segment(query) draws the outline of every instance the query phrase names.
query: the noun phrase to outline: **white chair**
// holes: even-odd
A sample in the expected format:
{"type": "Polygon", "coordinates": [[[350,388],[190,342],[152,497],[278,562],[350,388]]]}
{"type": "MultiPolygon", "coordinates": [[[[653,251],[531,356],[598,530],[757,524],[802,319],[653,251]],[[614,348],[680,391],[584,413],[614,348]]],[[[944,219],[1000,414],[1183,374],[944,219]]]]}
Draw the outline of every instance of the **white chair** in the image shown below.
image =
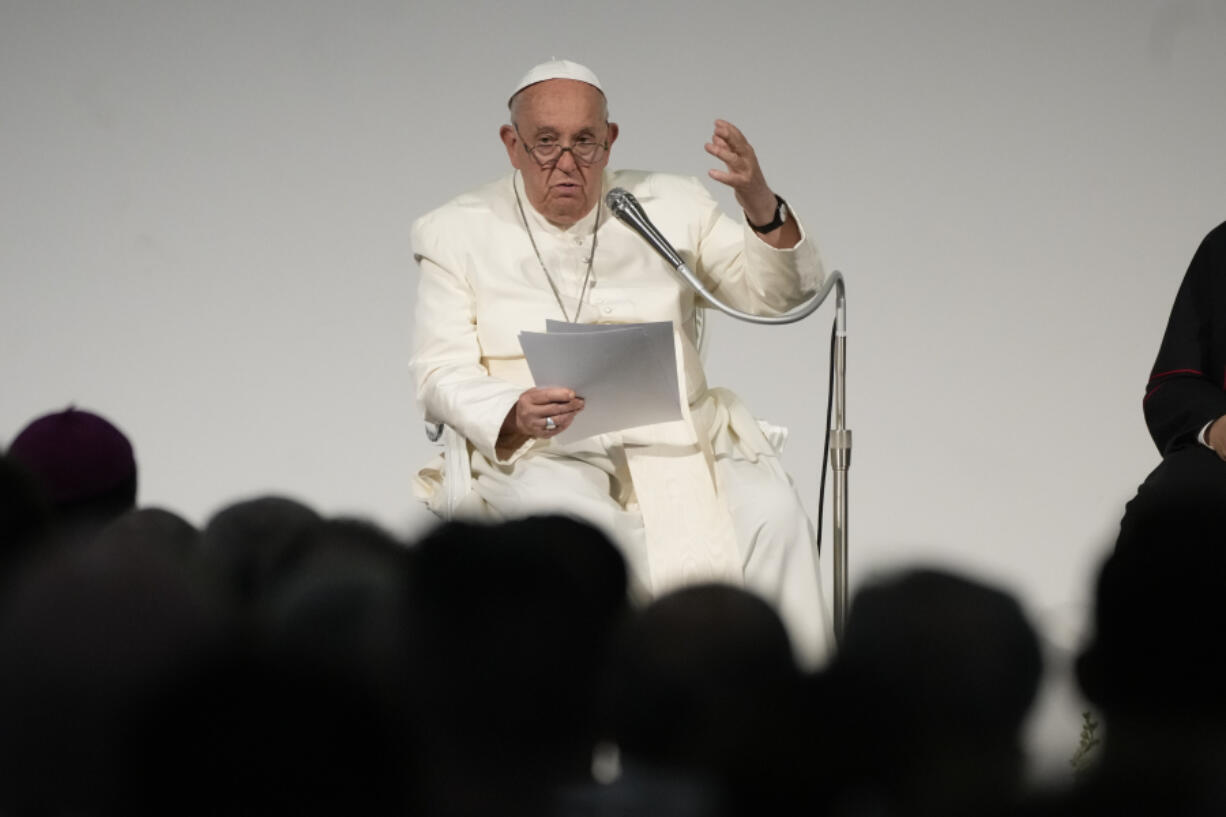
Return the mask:
{"type": "Polygon", "coordinates": [[[472,490],[472,480],[469,445],[467,440],[452,427],[440,422],[436,423],[426,422],[426,435],[430,441],[443,448],[444,463],[442,485],[442,501],[432,509],[443,521],[454,519],[457,509],[472,490]]]}

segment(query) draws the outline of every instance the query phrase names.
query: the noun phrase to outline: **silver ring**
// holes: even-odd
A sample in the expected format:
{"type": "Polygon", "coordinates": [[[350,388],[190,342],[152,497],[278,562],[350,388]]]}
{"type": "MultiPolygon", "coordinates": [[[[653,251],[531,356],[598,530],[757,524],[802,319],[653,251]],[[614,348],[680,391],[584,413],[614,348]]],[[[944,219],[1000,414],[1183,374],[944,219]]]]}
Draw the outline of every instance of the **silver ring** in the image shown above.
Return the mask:
{"type": "Polygon", "coordinates": [[[545,420],[545,429],[548,431],[556,430],[557,426],[553,417],[547,417],[545,420]]]}

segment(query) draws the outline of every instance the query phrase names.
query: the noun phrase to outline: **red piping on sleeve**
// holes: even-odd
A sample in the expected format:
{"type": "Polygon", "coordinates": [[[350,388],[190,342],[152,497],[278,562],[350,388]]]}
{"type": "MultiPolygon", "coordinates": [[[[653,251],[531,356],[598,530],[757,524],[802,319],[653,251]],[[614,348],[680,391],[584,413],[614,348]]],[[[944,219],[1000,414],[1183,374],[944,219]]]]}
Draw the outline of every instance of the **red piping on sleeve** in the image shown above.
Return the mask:
{"type": "Polygon", "coordinates": [[[1158,372],[1151,375],[1150,381],[1171,375],[1178,374],[1192,374],[1204,376],[1200,370],[1188,369],[1177,369],[1162,372],[1158,372]]]}
{"type": "Polygon", "coordinates": [[[1147,383],[1147,387],[1151,387],[1143,399],[1143,404],[1154,393],[1161,384],[1155,381],[1160,381],[1169,376],[1183,374],[1203,376],[1203,372],[1193,369],[1175,369],[1152,374],[1147,383]]]}
{"type": "MultiPolygon", "coordinates": [[[[1153,394],[1161,388],[1164,384],[1160,382],[1155,385],[1155,381],[1159,381],[1173,375],[1185,374],[1201,376],[1205,374],[1199,370],[1191,369],[1177,369],[1154,373],[1150,378],[1147,385],[1154,384],[1152,388],[1146,393],[1143,399],[1143,404],[1150,399],[1153,394]]],[[[1222,390],[1226,390],[1226,372],[1224,372],[1222,390]]]]}

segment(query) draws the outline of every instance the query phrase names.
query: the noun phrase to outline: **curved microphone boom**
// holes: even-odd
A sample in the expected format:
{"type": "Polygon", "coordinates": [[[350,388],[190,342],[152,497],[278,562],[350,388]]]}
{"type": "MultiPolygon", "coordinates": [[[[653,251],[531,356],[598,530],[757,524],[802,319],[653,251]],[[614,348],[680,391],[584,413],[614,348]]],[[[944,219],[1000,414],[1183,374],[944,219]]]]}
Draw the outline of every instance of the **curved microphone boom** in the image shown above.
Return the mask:
{"type": "MultiPolygon", "coordinates": [[[[691,286],[713,306],[730,316],[749,322],[761,324],[784,324],[796,322],[808,316],[821,306],[833,288],[838,290],[837,303],[839,316],[843,316],[843,279],[839,271],[832,272],[816,293],[803,303],[788,312],[775,316],[763,316],[744,312],[727,305],[710,292],[650,220],[635,196],[623,188],[612,188],[606,195],[605,203],[614,215],[637,233],[689,282],[691,286]]],[[[840,317],[840,324],[845,320],[840,317]]]]}

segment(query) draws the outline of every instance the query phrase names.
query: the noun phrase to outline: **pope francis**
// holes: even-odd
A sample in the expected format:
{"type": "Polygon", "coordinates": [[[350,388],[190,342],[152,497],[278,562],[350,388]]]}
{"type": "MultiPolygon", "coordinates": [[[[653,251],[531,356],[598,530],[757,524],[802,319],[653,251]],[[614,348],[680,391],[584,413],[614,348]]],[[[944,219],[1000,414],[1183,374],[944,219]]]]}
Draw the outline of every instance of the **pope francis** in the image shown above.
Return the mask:
{"type": "MultiPolygon", "coordinates": [[[[428,420],[446,423],[465,437],[473,484],[461,512],[494,519],[541,513],[568,513],[601,527],[623,549],[635,587],[651,596],[697,580],[740,583],[777,604],[799,655],[811,665],[820,662],[832,641],[820,584],[811,526],[772,445],[744,404],[732,392],[707,385],[696,347],[696,311],[706,304],[641,238],[612,216],[603,205],[605,192],[617,186],[629,190],[711,292],[739,310],[780,315],[816,291],[825,276],[816,249],[785,202],[767,185],[752,146],[734,125],[718,119],[706,151],[724,164],[709,177],[732,188],[745,216],[743,225],[726,216],[697,179],[657,173],[606,169],[619,127],[608,119],[607,99],[590,69],[562,59],[533,67],[513,89],[500,135],[513,171],[507,176],[454,199],[416,221],[411,238],[420,269],[412,366],[417,394],[428,420]],[[562,384],[534,384],[517,337],[522,330],[543,331],[547,319],[580,323],[673,322],[684,418],[565,443],[554,440],[584,408],[584,398],[562,384]]],[[[448,464],[435,462],[418,480],[418,493],[429,503],[436,502],[437,477],[448,464]]]]}

